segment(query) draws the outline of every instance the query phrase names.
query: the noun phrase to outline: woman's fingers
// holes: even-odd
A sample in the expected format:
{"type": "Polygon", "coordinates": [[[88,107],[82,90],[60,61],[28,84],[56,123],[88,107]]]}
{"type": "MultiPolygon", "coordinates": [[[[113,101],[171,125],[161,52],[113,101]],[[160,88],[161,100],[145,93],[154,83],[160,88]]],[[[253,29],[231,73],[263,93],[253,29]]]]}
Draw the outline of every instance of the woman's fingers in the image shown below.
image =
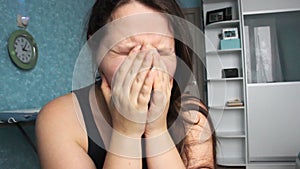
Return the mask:
{"type": "Polygon", "coordinates": [[[137,104],[145,106],[147,106],[148,109],[148,104],[150,100],[151,96],[152,89],[154,78],[153,73],[152,75],[149,71],[146,76],[146,79],[145,79],[143,84],[140,90],[139,92],[138,90],[137,100],[137,104]]]}
{"type": "MultiPolygon", "coordinates": [[[[129,55],[119,68],[115,75],[115,79],[112,84],[112,90],[113,100],[119,112],[123,112],[125,107],[129,108],[131,113],[135,113],[135,112],[141,115],[140,113],[148,110],[150,113],[153,120],[160,116],[164,111],[168,103],[168,99],[170,95],[170,81],[169,74],[166,67],[164,63],[160,58],[159,53],[154,49],[146,51],[140,51],[140,47],[136,47],[131,51],[129,55]],[[149,102],[151,102],[149,108],[148,106],[149,102]]],[[[124,112],[122,113],[125,117],[130,116],[129,119],[134,120],[134,121],[141,118],[130,117],[133,116],[124,112]]],[[[137,114],[133,115],[138,116],[137,114]]]]}
{"type": "Polygon", "coordinates": [[[136,104],[140,104],[141,103],[143,105],[148,104],[149,100],[148,99],[148,102],[146,98],[150,98],[151,91],[152,89],[153,77],[148,75],[152,64],[153,58],[153,52],[155,51],[151,50],[153,51],[148,51],[145,57],[143,62],[138,71],[134,81],[131,87],[131,92],[130,92],[135,102],[136,100],[136,104]]]}
{"type": "MultiPolygon", "coordinates": [[[[145,62],[145,58],[147,54],[145,51],[141,51],[136,57],[132,63],[132,65],[127,73],[123,83],[124,86],[123,87],[127,89],[128,89],[128,94],[132,93],[131,92],[132,87],[134,84],[137,77],[138,73],[140,73],[140,69],[141,69],[145,62]]],[[[139,81],[142,82],[144,79],[144,77],[140,77],[139,81]]],[[[151,63],[148,64],[150,65],[149,68],[151,65],[151,63]]]]}
{"type": "Polygon", "coordinates": [[[164,113],[166,108],[168,104],[169,95],[170,91],[170,86],[169,73],[168,73],[166,68],[162,60],[160,59],[159,54],[155,54],[154,56],[153,67],[151,71],[154,75],[153,87],[153,91],[150,104],[148,119],[148,122],[151,122],[159,118],[164,113]]]}
{"type": "Polygon", "coordinates": [[[113,77],[112,88],[113,88],[117,86],[123,86],[124,83],[126,83],[125,79],[127,74],[128,74],[131,68],[133,63],[138,55],[140,54],[140,50],[141,46],[136,46],[138,47],[133,48],[130,52],[128,56],[125,60],[121,65],[118,70],[115,74],[114,79],[113,77]]]}
{"type": "Polygon", "coordinates": [[[154,90],[159,90],[164,93],[166,92],[170,85],[170,76],[166,66],[162,59],[161,60],[158,53],[154,55],[153,68],[153,69],[156,73],[156,74],[153,87],[154,87],[154,90]]]}

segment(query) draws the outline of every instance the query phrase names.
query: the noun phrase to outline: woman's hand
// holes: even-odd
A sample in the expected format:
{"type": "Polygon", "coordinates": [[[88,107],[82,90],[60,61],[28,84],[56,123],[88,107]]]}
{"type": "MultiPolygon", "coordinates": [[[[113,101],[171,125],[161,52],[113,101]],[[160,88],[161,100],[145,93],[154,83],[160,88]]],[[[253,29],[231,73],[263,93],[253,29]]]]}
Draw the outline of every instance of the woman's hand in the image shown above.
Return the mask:
{"type": "MultiPolygon", "coordinates": [[[[112,81],[111,87],[110,88],[103,74],[102,77],[102,83],[101,87],[109,109],[112,118],[112,122],[113,128],[122,134],[129,137],[140,138],[144,132],[146,123],[147,122],[148,104],[150,100],[151,93],[154,80],[153,74],[150,73],[150,69],[153,61],[153,50],[147,51],[140,51],[140,47],[135,47],[129,54],[129,55],[121,65],[115,74],[112,81]]],[[[154,83],[158,85],[158,82],[154,83]]]]}
{"type": "Polygon", "coordinates": [[[167,115],[170,102],[171,91],[172,87],[172,82],[173,82],[170,78],[170,74],[167,69],[167,68],[164,63],[160,58],[159,52],[155,52],[154,55],[153,66],[150,72],[151,76],[154,76],[153,87],[152,95],[150,100],[148,113],[146,129],[145,130],[145,137],[151,137],[159,135],[166,131],[167,131],[167,115]]]}

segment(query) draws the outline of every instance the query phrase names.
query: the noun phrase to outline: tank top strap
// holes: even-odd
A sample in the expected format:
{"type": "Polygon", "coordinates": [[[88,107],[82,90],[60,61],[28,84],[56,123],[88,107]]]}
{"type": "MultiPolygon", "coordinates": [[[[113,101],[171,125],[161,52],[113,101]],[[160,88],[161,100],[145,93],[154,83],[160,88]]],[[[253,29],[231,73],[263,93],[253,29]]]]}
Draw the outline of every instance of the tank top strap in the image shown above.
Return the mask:
{"type": "Polygon", "coordinates": [[[105,150],[101,147],[98,145],[104,145],[103,141],[98,130],[93,116],[91,106],[90,108],[89,94],[91,89],[93,85],[92,85],[76,90],[73,91],[74,95],[75,94],[80,106],[83,116],[85,124],[88,137],[88,154],[94,162],[97,168],[102,168],[104,163],[106,154],[106,150],[105,150]]]}
{"type": "MultiPolygon", "coordinates": [[[[92,110],[90,105],[89,96],[90,91],[93,85],[80,89],[72,91],[76,96],[80,106],[83,116],[86,127],[87,133],[89,137],[88,138],[88,155],[90,156],[94,163],[97,169],[99,169],[103,168],[107,151],[97,144],[95,143],[101,143],[99,144],[104,145],[103,141],[98,130],[95,122],[93,117],[92,110]]],[[[147,169],[147,163],[146,158],[142,158],[142,167],[143,169],[147,169]]],[[[97,85],[101,85],[101,80],[94,84],[97,85]]],[[[143,144],[143,151],[144,149],[145,148],[143,144]]]]}
{"type": "Polygon", "coordinates": [[[92,86],[91,84],[90,86],[77,90],[74,91],[75,94],[79,103],[83,116],[86,127],[87,132],[88,136],[92,136],[93,141],[97,143],[101,143],[103,146],[103,142],[96,125],[94,119],[90,105],[89,96],[90,90],[92,86]]]}

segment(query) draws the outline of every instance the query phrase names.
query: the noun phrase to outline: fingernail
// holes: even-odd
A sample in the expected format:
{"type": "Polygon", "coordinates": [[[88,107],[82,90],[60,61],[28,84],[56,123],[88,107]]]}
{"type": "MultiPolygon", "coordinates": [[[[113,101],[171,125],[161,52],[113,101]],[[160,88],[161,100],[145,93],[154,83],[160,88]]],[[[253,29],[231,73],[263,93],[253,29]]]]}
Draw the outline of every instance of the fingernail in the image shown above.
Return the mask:
{"type": "Polygon", "coordinates": [[[158,50],[155,48],[152,49],[152,50],[154,54],[158,54],[158,50]]]}
{"type": "Polygon", "coordinates": [[[148,51],[154,49],[154,47],[149,44],[144,45],[142,47],[142,51],[148,51]]]}
{"type": "Polygon", "coordinates": [[[154,58],[155,57],[158,57],[159,55],[158,51],[156,50],[154,50],[152,54],[154,58]]]}
{"type": "Polygon", "coordinates": [[[145,46],[146,49],[150,49],[151,47],[152,46],[148,44],[146,45],[145,46]]]}
{"type": "Polygon", "coordinates": [[[154,53],[158,53],[158,50],[155,48],[154,48],[152,50],[154,53]]]}
{"type": "Polygon", "coordinates": [[[133,51],[136,52],[137,52],[141,49],[141,45],[137,45],[139,46],[134,47],[133,51]]]}

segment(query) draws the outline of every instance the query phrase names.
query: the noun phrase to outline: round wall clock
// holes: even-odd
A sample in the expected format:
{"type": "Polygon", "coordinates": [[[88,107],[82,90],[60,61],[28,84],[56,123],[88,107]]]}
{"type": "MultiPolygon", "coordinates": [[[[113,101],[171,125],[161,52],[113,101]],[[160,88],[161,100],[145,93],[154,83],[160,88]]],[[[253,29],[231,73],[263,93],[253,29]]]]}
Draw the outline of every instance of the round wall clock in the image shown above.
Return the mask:
{"type": "Polygon", "coordinates": [[[13,63],[18,67],[26,70],[34,68],[36,64],[38,56],[38,52],[37,45],[34,39],[31,35],[31,34],[24,30],[17,30],[13,32],[12,32],[10,36],[9,35],[8,45],[8,49],[9,55],[13,63]]]}

